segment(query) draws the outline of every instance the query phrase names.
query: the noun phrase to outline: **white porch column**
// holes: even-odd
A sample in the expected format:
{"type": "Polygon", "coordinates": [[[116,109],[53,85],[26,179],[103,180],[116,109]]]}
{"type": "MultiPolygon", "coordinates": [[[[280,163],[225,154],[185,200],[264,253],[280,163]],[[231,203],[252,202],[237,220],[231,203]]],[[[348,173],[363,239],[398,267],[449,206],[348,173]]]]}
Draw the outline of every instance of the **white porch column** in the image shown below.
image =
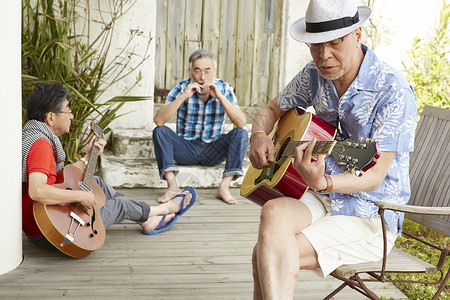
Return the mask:
{"type": "Polygon", "coordinates": [[[22,126],[21,101],[21,1],[0,1],[0,11],[5,12],[0,20],[0,48],[2,52],[0,59],[1,70],[0,75],[0,130],[1,134],[0,167],[0,263],[0,275],[15,269],[21,263],[22,259],[21,194],[21,130],[22,126]]]}

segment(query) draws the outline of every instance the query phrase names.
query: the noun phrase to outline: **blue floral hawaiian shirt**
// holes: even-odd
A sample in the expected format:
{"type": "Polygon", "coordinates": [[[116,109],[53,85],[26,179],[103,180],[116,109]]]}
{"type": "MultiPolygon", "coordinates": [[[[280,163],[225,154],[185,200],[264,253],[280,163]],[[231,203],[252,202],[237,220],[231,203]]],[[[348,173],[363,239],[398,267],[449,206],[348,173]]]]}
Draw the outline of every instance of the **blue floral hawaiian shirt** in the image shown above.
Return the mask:
{"type": "MultiPolygon", "coordinates": [[[[188,140],[201,140],[207,144],[217,139],[224,133],[225,123],[225,110],[218,99],[210,97],[206,103],[202,100],[198,94],[194,92],[194,95],[184,102],[177,111],[177,134],[188,140]]],[[[214,83],[222,93],[233,105],[238,106],[238,102],[231,85],[219,79],[215,79],[214,83]]],[[[166,102],[171,102],[181,95],[185,90],[188,84],[192,83],[191,79],[186,79],[178,83],[167,96],[166,102]]]]}
{"type": "MultiPolygon", "coordinates": [[[[282,109],[287,110],[297,106],[305,108],[313,106],[317,116],[335,126],[339,117],[341,125],[349,138],[356,141],[363,137],[379,141],[381,151],[397,152],[385,179],[376,191],[344,194],[338,193],[331,193],[333,215],[361,216],[371,218],[379,217],[378,209],[373,203],[380,200],[404,204],[408,202],[410,195],[409,166],[409,152],[413,152],[417,112],[414,93],[412,88],[401,73],[378,59],[374,53],[366,46],[362,45],[365,56],[357,76],[343,96],[339,99],[333,82],[322,77],[312,61],[301,70],[278,96],[278,103],[282,109]]],[[[392,232],[401,232],[404,214],[386,210],[385,215],[388,226],[392,232]]],[[[326,173],[334,174],[343,172],[331,156],[326,156],[326,173]]],[[[336,140],[342,139],[337,135],[336,140]]]]}

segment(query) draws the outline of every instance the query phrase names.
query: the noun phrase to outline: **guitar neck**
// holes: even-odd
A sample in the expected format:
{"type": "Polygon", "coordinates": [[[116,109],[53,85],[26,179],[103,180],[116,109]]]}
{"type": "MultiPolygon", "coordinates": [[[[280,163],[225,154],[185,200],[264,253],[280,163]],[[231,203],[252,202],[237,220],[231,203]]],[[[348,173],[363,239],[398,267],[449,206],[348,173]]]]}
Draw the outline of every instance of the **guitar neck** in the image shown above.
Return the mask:
{"type": "MultiPolygon", "coordinates": [[[[83,184],[88,187],[91,188],[92,183],[96,168],[98,158],[99,154],[99,149],[94,145],[92,148],[88,163],[86,169],[83,180],[83,184]]],[[[95,143],[98,139],[97,137],[94,142],[95,143]]]]}
{"type": "MultiPolygon", "coordinates": [[[[334,141],[317,141],[312,154],[315,155],[330,155],[333,149],[337,142],[337,141],[332,140],[334,141]]],[[[310,141],[290,141],[286,146],[286,147],[282,152],[282,156],[293,156],[295,153],[295,148],[300,145],[308,142],[310,141]]]]}

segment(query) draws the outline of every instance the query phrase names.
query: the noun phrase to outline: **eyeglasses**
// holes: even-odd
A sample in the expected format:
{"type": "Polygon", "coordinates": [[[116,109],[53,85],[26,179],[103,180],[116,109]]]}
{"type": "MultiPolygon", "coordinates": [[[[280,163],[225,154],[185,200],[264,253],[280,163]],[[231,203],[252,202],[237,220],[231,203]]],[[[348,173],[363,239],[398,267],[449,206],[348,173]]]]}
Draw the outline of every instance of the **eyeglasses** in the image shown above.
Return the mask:
{"type": "Polygon", "coordinates": [[[340,38],[335,39],[327,42],[319,43],[305,43],[307,46],[313,50],[317,50],[323,47],[324,44],[330,47],[335,49],[343,42],[345,38],[349,36],[352,32],[350,32],[350,33],[340,38]]]}
{"type": "Polygon", "coordinates": [[[72,113],[71,109],[69,109],[65,111],[60,111],[60,113],[72,113]]]}
{"type": "Polygon", "coordinates": [[[194,74],[198,76],[202,75],[207,76],[210,74],[211,74],[212,70],[210,69],[202,70],[198,69],[194,69],[193,71],[193,75],[194,74]]]}

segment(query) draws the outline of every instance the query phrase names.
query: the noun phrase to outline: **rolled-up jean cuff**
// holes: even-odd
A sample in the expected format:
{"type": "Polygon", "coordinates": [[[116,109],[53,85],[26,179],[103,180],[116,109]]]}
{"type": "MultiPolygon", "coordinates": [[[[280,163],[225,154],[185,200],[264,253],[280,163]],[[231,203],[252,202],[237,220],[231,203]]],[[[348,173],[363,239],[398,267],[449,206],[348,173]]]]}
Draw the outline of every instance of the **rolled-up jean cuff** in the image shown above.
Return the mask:
{"type": "Polygon", "coordinates": [[[233,180],[235,180],[244,175],[244,172],[241,170],[231,170],[223,172],[223,174],[222,178],[230,176],[233,176],[233,180]]]}
{"type": "Polygon", "coordinates": [[[176,166],[171,166],[166,168],[160,172],[160,179],[163,180],[164,180],[164,175],[168,172],[174,172],[176,176],[179,172],[179,168],[176,166]]]}
{"type": "Polygon", "coordinates": [[[142,207],[142,211],[143,215],[142,218],[137,222],[144,222],[148,220],[150,211],[151,209],[149,205],[147,203],[143,202],[138,202],[140,203],[142,207]]]}

